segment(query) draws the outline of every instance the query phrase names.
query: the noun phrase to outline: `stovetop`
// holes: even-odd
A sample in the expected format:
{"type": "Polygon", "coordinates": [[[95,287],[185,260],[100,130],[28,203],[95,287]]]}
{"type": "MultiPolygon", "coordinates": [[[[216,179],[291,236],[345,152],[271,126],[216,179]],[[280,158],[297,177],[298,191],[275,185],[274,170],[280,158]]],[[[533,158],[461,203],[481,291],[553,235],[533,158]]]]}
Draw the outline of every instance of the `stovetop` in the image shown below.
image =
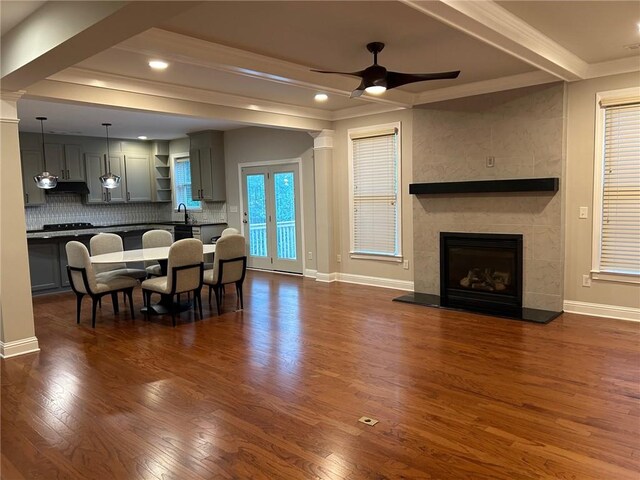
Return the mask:
{"type": "Polygon", "coordinates": [[[77,222],[73,223],[65,223],[49,224],[43,225],[43,230],[48,231],[73,230],[77,229],[90,228],[94,226],[90,223],[86,222],[77,222]]]}

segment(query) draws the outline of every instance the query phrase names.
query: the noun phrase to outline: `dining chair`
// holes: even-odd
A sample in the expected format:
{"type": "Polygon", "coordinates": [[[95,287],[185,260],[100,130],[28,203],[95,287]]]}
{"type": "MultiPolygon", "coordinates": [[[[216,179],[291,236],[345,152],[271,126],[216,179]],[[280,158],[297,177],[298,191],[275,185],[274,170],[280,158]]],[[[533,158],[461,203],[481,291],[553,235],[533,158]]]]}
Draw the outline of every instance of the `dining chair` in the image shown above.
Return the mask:
{"type": "Polygon", "coordinates": [[[89,252],[85,245],[77,241],[69,241],[65,247],[68,261],[67,272],[71,287],[77,298],[77,323],[80,324],[81,306],[82,300],[85,295],[89,295],[92,300],[92,327],[95,328],[97,304],[104,295],[111,294],[113,304],[114,314],[119,313],[117,293],[121,292],[129,298],[131,317],[135,318],[132,294],[133,290],[138,284],[137,280],[129,276],[121,275],[115,272],[104,272],[100,274],[96,274],[94,267],[90,260],[89,252]]]}
{"type": "Polygon", "coordinates": [[[242,288],[246,272],[246,266],[247,262],[245,238],[241,235],[237,234],[229,234],[221,237],[216,243],[216,247],[213,265],[213,269],[209,269],[204,272],[204,284],[209,286],[209,304],[211,304],[211,290],[215,293],[217,313],[220,314],[224,292],[223,286],[227,284],[235,283],[237,295],[237,303],[242,310],[243,306],[243,295],[242,288]]]}
{"type": "MultiPolygon", "coordinates": [[[[151,248],[171,246],[173,242],[173,235],[168,230],[151,230],[144,233],[142,237],[142,244],[143,248],[151,248]]],[[[164,275],[160,265],[157,261],[145,261],[144,263],[147,274],[147,277],[162,276],[164,275]]]]}
{"type": "MultiPolygon", "coordinates": [[[[171,245],[168,256],[167,275],[148,279],[142,282],[142,289],[145,306],[149,306],[151,301],[151,294],[156,293],[173,298],[177,295],[179,301],[181,293],[194,292],[194,312],[198,311],[201,319],[203,317],[202,312],[201,293],[203,278],[203,246],[200,240],[191,238],[179,240],[171,245]]],[[[172,322],[174,327],[176,326],[176,306],[171,307],[172,322]]]]}
{"type": "Polygon", "coordinates": [[[236,229],[232,227],[228,227],[222,231],[221,236],[234,235],[238,235],[240,232],[236,229]]]}
{"type": "MultiPolygon", "coordinates": [[[[109,253],[119,252],[124,251],[122,239],[119,235],[111,233],[99,233],[90,239],[91,256],[109,253]]],[[[142,279],[146,278],[147,274],[146,270],[133,268],[128,268],[125,263],[111,263],[107,264],[95,264],[94,269],[97,274],[101,274],[107,272],[112,273],[117,272],[118,275],[127,276],[136,279],[142,279]]]]}

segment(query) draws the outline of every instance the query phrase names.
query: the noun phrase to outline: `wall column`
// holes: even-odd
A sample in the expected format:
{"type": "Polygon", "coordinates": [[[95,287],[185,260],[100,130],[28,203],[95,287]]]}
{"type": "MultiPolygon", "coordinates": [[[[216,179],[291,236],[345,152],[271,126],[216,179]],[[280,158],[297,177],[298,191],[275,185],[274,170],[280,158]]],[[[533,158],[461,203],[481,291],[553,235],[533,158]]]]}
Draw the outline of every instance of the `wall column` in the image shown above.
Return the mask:
{"type": "Polygon", "coordinates": [[[18,130],[17,101],[24,92],[4,92],[0,92],[0,263],[0,354],[3,358],[39,351],[38,341],[35,335],[27,246],[23,188],[18,130]]]}
{"type": "Polygon", "coordinates": [[[333,215],[333,148],[334,130],[325,130],[311,134],[314,138],[314,163],[316,206],[316,239],[317,273],[316,280],[330,282],[335,280],[335,274],[333,269],[335,254],[333,235],[334,226],[333,215]]]}

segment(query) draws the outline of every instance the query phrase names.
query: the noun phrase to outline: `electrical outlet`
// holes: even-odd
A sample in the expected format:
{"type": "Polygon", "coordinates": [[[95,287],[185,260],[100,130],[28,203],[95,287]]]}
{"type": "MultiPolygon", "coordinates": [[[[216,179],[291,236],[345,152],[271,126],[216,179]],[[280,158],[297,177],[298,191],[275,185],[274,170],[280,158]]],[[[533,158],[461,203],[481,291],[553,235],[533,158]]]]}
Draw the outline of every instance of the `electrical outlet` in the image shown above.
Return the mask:
{"type": "Polygon", "coordinates": [[[338,254],[337,257],[337,263],[341,263],[341,254],[338,254]]]}
{"type": "Polygon", "coordinates": [[[367,425],[372,426],[376,425],[378,422],[379,421],[370,417],[363,416],[358,419],[358,421],[367,425]]]}
{"type": "Polygon", "coordinates": [[[491,168],[495,166],[495,157],[491,156],[487,157],[486,158],[486,166],[487,168],[491,168]]]}
{"type": "Polygon", "coordinates": [[[409,269],[409,262],[408,260],[404,260],[403,263],[403,268],[407,270],[409,269]]]}
{"type": "Polygon", "coordinates": [[[312,260],[313,258],[313,254],[310,250],[308,253],[308,260],[312,260]]]}
{"type": "Polygon", "coordinates": [[[582,286],[585,287],[590,287],[591,285],[591,279],[590,275],[587,274],[582,276],[582,286]]]}

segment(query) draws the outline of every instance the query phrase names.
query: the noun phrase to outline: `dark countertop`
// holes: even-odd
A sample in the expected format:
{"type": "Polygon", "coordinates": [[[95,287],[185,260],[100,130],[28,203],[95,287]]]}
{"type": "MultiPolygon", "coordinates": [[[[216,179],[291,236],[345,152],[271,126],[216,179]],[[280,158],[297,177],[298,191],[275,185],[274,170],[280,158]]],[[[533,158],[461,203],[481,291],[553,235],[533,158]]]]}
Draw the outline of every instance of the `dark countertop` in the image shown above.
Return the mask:
{"type": "MultiPolygon", "coordinates": [[[[66,237],[77,237],[83,235],[91,235],[103,232],[115,233],[149,229],[159,226],[166,226],[185,225],[184,222],[145,222],[141,223],[124,224],[106,225],[95,225],[91,227],[72,229],[74,230],[27,230],[27,239],[66,237]]],[[[206,222],[204,223],[190,224],[191,226],[196,227],[222,225],[227,225],[226,222],[206,222]]]]}

